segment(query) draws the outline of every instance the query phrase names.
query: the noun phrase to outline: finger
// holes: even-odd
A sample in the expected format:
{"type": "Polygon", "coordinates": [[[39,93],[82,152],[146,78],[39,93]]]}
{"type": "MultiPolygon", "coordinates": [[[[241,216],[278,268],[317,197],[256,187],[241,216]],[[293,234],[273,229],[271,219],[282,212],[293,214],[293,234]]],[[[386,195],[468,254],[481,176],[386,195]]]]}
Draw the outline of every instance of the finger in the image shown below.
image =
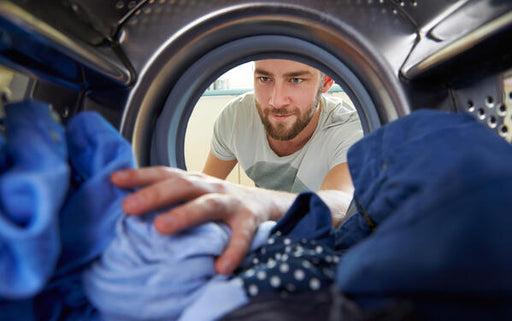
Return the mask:
{"type": "Polygon", "coordinates": [[[154,225],[158,232],[165,234],[171,234],[199,224],[214,221],[226,221],[226,213],[236,214],[229,211],[229,201],[228,196],[217,194],[207,194],[192,200],[184,204],[178,206],[156,217],[154,221],[154,225]]]}
{"type": "Polygon", "coordinates": [[[171,234],[199,224],[214,221],[221,221],[227,224],[232,230],[232,235],[224,252],[218,259],[216,263],[216,269],[218,273],[225,274],[231,273],[240,264],[250,247],[254,235],[257,228],[257,223],[253,215],[248,212],[244,213],[239,211],[239,203],[229,195],[212,193],[204,195],[189,202],[164,213],[155,218],[154,223],[156,230],[163,234],[171,234]]]}
{"type": "Polygon", "coordinates": [[[246,255],[249,249],[256,230],[249,222],[245,222],[244,226],[232,229],[232,235],[227,247],[221,256],[217,260],[215,264],[216,271],[220,274],[224,274],[224,275],[232,273],[241,262],[246,255]]]}
{"type": "Polygon", "coordinates": [[[212,194],[208,194],[171,210],[155,218],[154,223],[156,230],[163,234],[171,234],[199,224],[214,221],[222,221],[228,225],[232,231],[232,236],[223,254],[217,259],[216,266],[217,272],[223,274],[230,274],[240,264],[250,247],[257,225],[252,215],[245,215],[232,210],[237,209],[233,205],[232,200],[228,195],[212,194]],[[229,216],[225,215],[230,212],[229,216]]]}
{"type": "Polygon", "coordinates": [[[179,177],[172,177],[167,179],[158,181],[132,193],[125,198],[122,203],[123,210],[130,215],[137,215],[162,208],[193,199],[206,193],[206,191],[199,186],[195,180],[191,179],[183,179],[179,177]]]}
{"type": "Polygon", "coordinates": [[[174,177],[175,176],[183,175],[182,170],[175,168],[166,167],[160,166],[154,166],[152,167],[148,167],[136,169],[126,169],[117,171],[113,173],[110,178],[112,183],[117,186],[121,188],[132,188],[144,186],[151,184],[155,182],[174,177]]]}

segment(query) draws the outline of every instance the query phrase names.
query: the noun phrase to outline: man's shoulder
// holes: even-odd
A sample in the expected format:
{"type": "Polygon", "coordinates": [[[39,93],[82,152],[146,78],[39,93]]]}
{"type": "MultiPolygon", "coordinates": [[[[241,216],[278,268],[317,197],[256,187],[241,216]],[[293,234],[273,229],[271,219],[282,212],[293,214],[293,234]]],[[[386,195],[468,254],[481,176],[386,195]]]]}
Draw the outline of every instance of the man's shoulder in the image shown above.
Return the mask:
{"type": "Polygon", "coordinates": [[[254,94],[251,92],[249,92],[238,96],[229,101],[222,109],[218,117],[223,118],[227,118],[246,117],[244,116],[254,111],[254,94]]]}
{"type": "Polygon", "coordinates": [[[225,109],[227,108],[231,109],[242,108],[251,108],[254,104],[254,93],[252,92],[248,92],[235,97],[235,98],[229,101],[225,107],[225,109]]]}
{"type": "Polygon", "coordinates": [[[324,111],[325,115],[324,122],[324,126],[328,127],[350,123],[360,123],[359,117],[356,109],[350,104],[343,99],[338,97],[334,97],[324,96],[325,107],[324,111]]]}

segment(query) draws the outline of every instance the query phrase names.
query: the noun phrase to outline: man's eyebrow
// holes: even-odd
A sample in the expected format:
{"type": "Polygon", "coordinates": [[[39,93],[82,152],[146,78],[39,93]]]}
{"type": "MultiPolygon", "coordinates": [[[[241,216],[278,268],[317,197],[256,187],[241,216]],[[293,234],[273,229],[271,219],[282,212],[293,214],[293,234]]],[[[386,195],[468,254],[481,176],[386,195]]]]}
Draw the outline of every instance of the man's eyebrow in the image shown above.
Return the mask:
{"type": "MultiPolygon", "coordinates": [[[[304,76],[308,76],[312,75],[312,72],[310,71],[304,70],[306,71],[299,71],[291,72],[284,74],[284,76],[290,78],[304,76]]],[[[271,72],[260,69],[255,69],[254,73],[257,74],[268,76],[271,76],[272,74],[271,72]]]]}
{"type": "Polygon", "coordinates": [[[304,76],[308,76],[312,75],[312,72],[305,70],[307,71],[299,71],[287,73],[284,75],[289,78],[304,76]]]}
{"type": "Polygon", "coordinates": [[[256,69],[255,68],[254,73],[257,74],[268,76],[272,75],[272,73],[261,69],[256,69]]]}

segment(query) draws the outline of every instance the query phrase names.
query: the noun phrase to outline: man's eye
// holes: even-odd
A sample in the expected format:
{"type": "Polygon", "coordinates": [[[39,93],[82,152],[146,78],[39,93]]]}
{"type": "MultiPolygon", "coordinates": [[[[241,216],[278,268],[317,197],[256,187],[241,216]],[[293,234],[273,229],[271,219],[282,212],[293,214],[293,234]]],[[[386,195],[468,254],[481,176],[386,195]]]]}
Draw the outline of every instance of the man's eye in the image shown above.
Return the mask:
{"type": "Polygon", "coordinates": [[[297,84],[301,83],[304,79],[300,78],[292,78],[291,81],[292,83],[297,84]]]}
{"type": "Polygon", "coordinates": [[[260,81],[265,82],[271,81],[270,80],[270,78],[269,77],[261,76],[259,77],[258,77],[260,81]]]}

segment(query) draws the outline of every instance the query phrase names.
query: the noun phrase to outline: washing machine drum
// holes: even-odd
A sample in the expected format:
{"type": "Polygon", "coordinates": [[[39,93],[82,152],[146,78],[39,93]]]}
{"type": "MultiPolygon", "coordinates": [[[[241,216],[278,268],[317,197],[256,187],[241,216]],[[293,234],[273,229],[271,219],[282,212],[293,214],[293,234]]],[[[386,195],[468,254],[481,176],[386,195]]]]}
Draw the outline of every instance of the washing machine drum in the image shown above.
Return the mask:
{"type": "Polygon", "coordinates": [[[79,0],[46,2],[43,10],[36,1],[7,0],[0,5],[1,63],[28,77],[22,87],[26,89],[16,98],[30,97],[50,102],[65,121],[81,110],[97,110],[120,130],[131,143],[140,166],[162,164],[186,168],[184,142],[188,121],[197,102],[206,89],[225,72],[242,63],[267,58],[291,59],[316,67],[333,78],[357,110],[363,129],[367,133],[416,109],[428,108],[471,113],[510,142],[512,136],[510,110],[511,24],[511,2],[506,0],[484,1],[405,0],[367,1],[261,1],[256,3],[244,0],[183,1],[179,0],[123,0],[108,2],[79,0]]]}
{"type": "Polygon", "coordinates": [[[506,71],[510,66],[510,54],[503,52],[504,41],[510,38],[510,2],[452,4],[442,1],[307,1],[263,2],[256,4],[246,1],[212,1],[205,3],[182,1],[151,1],[138,8],[123,24],[119,33],[119,44],[134,70],[134,84],[123,108],[122,133],[132,141],[139,164],[163,164],[185,168],[184,143],[188,120],[197,101],[209,86],[224,73],[233,67],[249,61],[270,58],[290,59],[311,65],[330,75],[346,94],[358,112],[363,129],[367,133],[416,109],[425,108],[469,112],[510,140],[506,71]]]}

